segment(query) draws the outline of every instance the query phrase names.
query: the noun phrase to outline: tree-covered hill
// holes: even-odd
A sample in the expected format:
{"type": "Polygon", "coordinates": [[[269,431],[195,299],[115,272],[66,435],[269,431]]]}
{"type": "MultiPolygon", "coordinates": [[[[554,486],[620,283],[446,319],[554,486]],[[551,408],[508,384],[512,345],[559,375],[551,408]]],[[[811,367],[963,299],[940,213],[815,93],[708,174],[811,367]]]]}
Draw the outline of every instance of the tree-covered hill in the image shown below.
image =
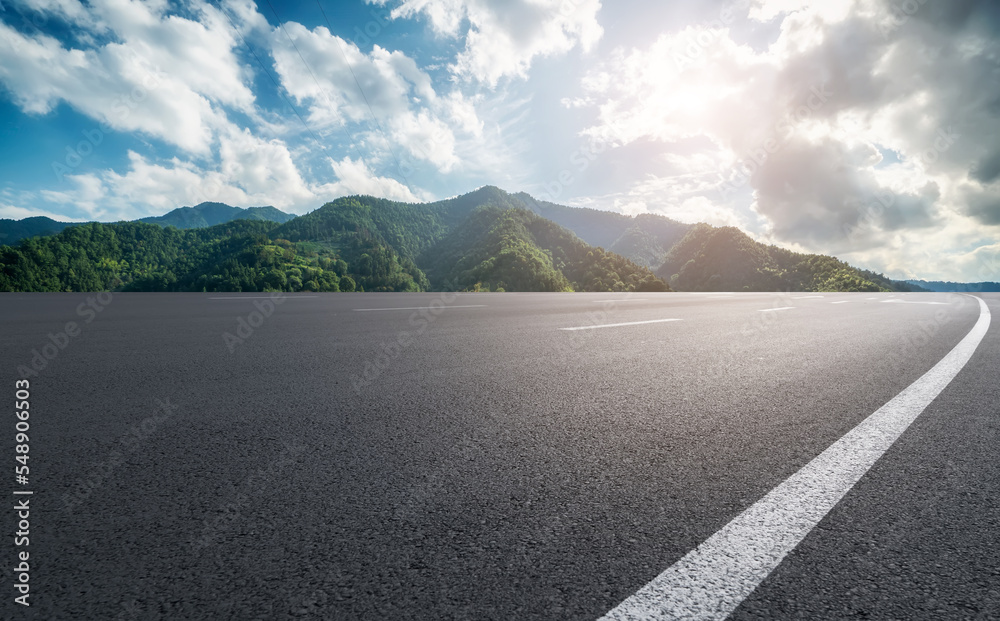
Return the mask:
{"type": "Polygon", "coordinates": [[[42,216],[36,216],[19,220],[5,219],[0,219],[0,244],[11,245],[29,237],[53,235],[70,226],[76,225],[78,223],[61,222],[42,216]]]}
{"type": "Polygon", "coordinates": [[[341,290],[341,276],[346,276],[346,266],[332,258],[297,247],[285,240],[272,240],[268,234],[278,225],[271,222],[239,220],[208,228],[183,230],[144,223],[87,224],[69,228],[55,236],[26,239],[18,247],[0,246],[0,291],[97,291],[106,289],[144,291],[186,291],[341,290]]]}
{"type": "Polygon", "coordinates": [[[86,224],[69,227],[56,235],[26,239],[18,246],[0,246],[0,291],[75,291],[107,288],[165,291],[361,290],[370,291],[413,291],[450,289],[544,291],[632,291],[673,289],[701,291],[841,291],[920,290],[917,286],[894,281],[827,256],[802,254],[758,243],[736,228],[684,224],[656,214],[634,216],[561,206],[487,186],[468,194],[428,204],[411,204],[364,196],[341,197],[306,215],[278,223],[286,214],[272,208],[241,209],[217,203],[179,209],[151,223],[86,224]],[[182,227],[163,226],[167,216],[182,227]]]}
{"type": "MultiPolygon", "coordinates": [[[[203,228],[236,220],[253,220],[283,223],[296,217],[270,206],[243,208],[233,207],[225,204],[205,202],[193,207],[183,207],[175,209],[163,215],[144,218],[135,221],[168,226],[173,226],[181,229],[194,228],[203,228]]],[[[30,217],[19,220],[0,219],[0,244],[12,245],[30,237],[54,235],[71,226],[77,226],[82,223],[57,221],[47,217],[30,217]]]]}
{"type": "Polygon", "coordinates": [[[906,280],[910,285],[931,291],[940,292],[1000,292],[1000,283],[987,281],[981,282],[964,283],[944,281],[906,280]]]}
{"type": "Polygon", "coordinates": [[[244,208],[234,207],[226,204],[214,202],[204,202],[193,207],[181,207],[173,210],[161,216],[143,218],[138,221],[165,226],[174,226],[181,229],[210,227],[236,220],[253,220],[283,223],[296,217],[270,206],[244,208]]]}
{"type": "MultiPolygon", "coordinates": [[[[591,291],[668,290],[650,271],[616,255],[587,245],[568,231],[519,207],[521,203],[496,188],[484,188],[476,193],[427,205],[414,205],[361,196],[341,198],[309,214],[280,225],[271,221],[235,220],[205,228],[164,227],[142,222],[79,225],[52,236],[26,239],[18,247],[0,246],[0,291],[88,291],[110,289],[158,291],[414,291],[455,288],[536,291],[586,290],[591,291]],[[432,284],[423,270],[439,275],[432,284]]],[[[221,218],[226,210],[211,210],[221,218]]]]}
{"type": "Polygon", "coordinates": [[[487,290],[545,291],[667,291],[667,287],[648,270],[622,257],[588,245],[566,229],[523,209],[488,205],[478,209],[441,241],[426,252],[421,261],[433,285],[439,288],[450,286],[464,289],[487,290]]]}
{"type": "Polygon", "coordinates": [[[920,290],[904,283],[890,280],[880,274],[855,268],[833,257],[822,255],[807,255],[760,243],[733,227],[714,228],[704,223],[693,227],[681,241],[671,248],[657,273],[676,289],[687,291],[903,291],[920,290]]]}

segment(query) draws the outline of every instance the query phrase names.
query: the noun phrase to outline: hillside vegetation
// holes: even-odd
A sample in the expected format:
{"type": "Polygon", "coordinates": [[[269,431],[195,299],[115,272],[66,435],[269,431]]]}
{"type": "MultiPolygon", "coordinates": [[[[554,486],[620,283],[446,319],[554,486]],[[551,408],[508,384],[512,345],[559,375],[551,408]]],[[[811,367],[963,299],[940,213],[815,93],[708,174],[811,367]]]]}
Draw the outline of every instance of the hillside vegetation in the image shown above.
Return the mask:
{"type": "Polygon", "coordinates": [[[869,291],[915,291],[920,289],[906,283],[889,280],[880,274],[855,268],[831,256],[802,254],[755,241],[738,229],[731,227],[716,228],[705,224],[697,224],[668,253],[657,273],[679,291],[808,291],[812,292],[869,291]]]}
{"type": "MultiPolygon", "coordinates": [[[[634,217],[610,212],[561,206],[488,186],[464,195],[428,204],[411,204],[364,196],[343,197],[296,218],[271,207],[242,209],[218,203],[205,203],[140,222],[74,224],[52,234],[0,247],[0,291],[90,291],[104,289],[164,291],[415,291],[438,290],[511,291],[726,291],[921,291],[918,285],[889,280],[880,274],[855,268],[831,256],[802,254],[759,243],[736,228],[684,224],[659,215],[645,214],[634,217]]],[[[61,223],[38,221],[8,221],[8,230],[37,231],[61,223]]]]}
{"type": "MultiPolygon", "coordinates": [[[[669,290],[650,270],[612,253],[588,245],[567,230],[524,209],[523,204],[496,188],[486,188],[462,197],[422,206],[360,196],[342,198],[283,224],[265,220],[238,219],[205,228],[180,228],[141,222],[75,225],[55,235],[28,239],[17,246],[0,246],[0,291],[91,291],[107,289],[134,291],[420,291],[440,289],[527,291],[600,291],[669,290]]],[[[210,212],[224,219],[233,213],[213,206],[210,212]]]]}

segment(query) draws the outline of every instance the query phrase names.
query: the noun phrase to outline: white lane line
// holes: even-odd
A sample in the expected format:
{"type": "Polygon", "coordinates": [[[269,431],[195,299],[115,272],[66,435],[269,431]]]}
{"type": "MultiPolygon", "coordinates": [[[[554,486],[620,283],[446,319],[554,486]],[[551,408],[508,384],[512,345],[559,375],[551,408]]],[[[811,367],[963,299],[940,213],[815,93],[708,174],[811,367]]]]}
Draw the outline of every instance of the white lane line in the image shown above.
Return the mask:
{"type": "Polygon", "coordinates": [[[943,302],[930,302],[932,301],[925,302],[913,301],[909,301],[898,299],[889,299],[882,302],[883,303],[889,303],[912,304],[939,305],[946,305],[949,303],[943,302]]]}
{"type": "Polygon", "coordinates": [[[486,307],[486,305],[458,305],[454,306],[441,304],[443,305],[436,307],[432,306],[426,307],[411,307],[389,308],[372,308],[352,309],[353,311],[358,312],[394,311],[407,310],[434,310],[440,308],[440,309],[471,308],[479,308],[486,307]]]}
{"type": "Polygon", "coordinates": [[[874,297],[869,297],[864,299],[868,300],[877,300],[880,298],[874,297]]]}
{"type": "Polygon", "coordinates": [[[209,300],[238,300],[261,299],[307,299],[316,298],[319,296],[304,296],[284,294],[284,295],[275,297],[267,296],[244,296],[222,297],[210,297],[209,300]]]}
{"type": "Polygon", "coordinates": [[[648,299],[622,299],[618,300],[602,300],[594,301],[591,303],[612,303],[629,302],[648,301],[648,299]]]}
{"type": "Polygon", "coordinates": [[[796,307],[792,307],[788,306],[789,307],[781,307],[765,309],[760,309],[759,312],[772,312],[793,309],[796,307]]]}
{"type": "Polygon", "coordinates": [[[602,621],[678,619],[725,619],[780,563],[845,495],[964,367],[976,350],[990,326],[990,311],[982,299],[977,298],[980,306],[980,318],[963,340],[930,370],[859,424],[822,453],[633,595],[602,617],[602,621]]]}
{"type": "Polygon", "coordinates": [[[564,328],[559,328],[559,330],[566,331],[574,331],[594,329],[618,327],[670,322],[682,321],[682,319],[670,318],[672,319],[663,319],[621,323],[596,325],[564,328]]]}
{"type": "Polygon", "coordinates": [[[825,297],[821,295],[811,295],[809,296],[802,296],[794,297],[791,299],[821,299],[825,297]]]}
{"type": "Polygon", "coordinates": [[[832,302],[832,304],[842,304],[849,303],[849,301],[845,300],[840,301],[832,302]]]}

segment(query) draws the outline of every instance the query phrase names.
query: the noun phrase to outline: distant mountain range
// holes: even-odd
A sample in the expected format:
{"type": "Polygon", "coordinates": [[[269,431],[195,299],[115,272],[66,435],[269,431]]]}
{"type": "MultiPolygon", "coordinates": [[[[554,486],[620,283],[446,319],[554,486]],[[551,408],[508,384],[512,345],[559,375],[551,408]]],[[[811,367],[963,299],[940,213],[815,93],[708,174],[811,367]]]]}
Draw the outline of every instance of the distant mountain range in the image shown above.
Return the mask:
{"type": "MultiPolygon", "coordinates": [[[[222,203],[205,202],[193,207],[180,207],[160,216],[143,218],[137,221],[184,229],[208,227],[236,220],[259,220],[283,223],[293,219],[294,215],[283,212],[271,206],[243,208],[233,207],[222,203]]],[[[28,237],[54,235],[71,226],[76,226],[82,223],[56,221],[47,217],[31,217],[20,220],[0,219],[0,244],[12,245],[28,237]]]]}
{"type": "Polygon", "coordinates": [[[779,291],[916,291],[924,288],[853,267],[830,256],[801,254],[759,243],[736,228],[685,224],[650,213],[634,217],[603,211],[562,206],[488,186],[456,198],[425,204],[408,204],[365,196],[342,197],[298,218],[269,207],[242,209],[219,203],[206,203],[135,222],[70,224],[54,222],[1,221],[0,231],[12,237],[63,227],[44,236],[27,238],[15,247],[0,247],[0,291],[86,291],[106,288],[160,291],[407,291],[436,290],[511,291],[779,291]]]}
{"type": "Polygon", "coordinates": [[[912,280],[905,281],[911,285],[918,286],[929,291],[940,292],[967,292],[971,293],[982,292],[1000,292],[1000,283],[994,282],[960,283],[955,282],[912,280]]]}
{"type": "Polygon", "coordinates": [[[174,226],[181,229],[200,228],[213,226],[237,220],[254,220],[284,223],[296,217],[270,206],[241,208],[215,202],[204,202],[196,206],[177,208],[162,216],[142,218],[138,221],[165,226],[174,226]]]}

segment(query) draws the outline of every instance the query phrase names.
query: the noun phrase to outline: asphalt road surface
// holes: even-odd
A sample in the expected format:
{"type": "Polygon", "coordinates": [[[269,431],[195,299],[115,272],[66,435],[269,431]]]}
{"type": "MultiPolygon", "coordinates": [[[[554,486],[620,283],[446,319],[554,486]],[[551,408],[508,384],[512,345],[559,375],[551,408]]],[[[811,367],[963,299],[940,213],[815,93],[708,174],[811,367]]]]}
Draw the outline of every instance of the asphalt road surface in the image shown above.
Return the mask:
{"type": "MultiPolygon", "coordinates": [[[[1000,386],[1000,323],[993,321],[980,342],[968,342],[989,318],[975,297],[952,294],[673,294],[294,294],[275,301],[264,294],[9,294],[0,295],[0,343],[8,401],[16,400],[16,379],[30,380],[29,475],[25,484],[15,480],[15,410],[3,415],[9,507],[30,498],[30,545],[16,546],[17,511],[5,510],[3,619],[544,619],[675,618],[702,613],[655,598],[628,613],[612,614],[670,567],[709,600],[725,590],[731,602],[703,618],[1000,618],[1000,386]],[[947,364],[954,371],[894,443],[860,458],[871,460],[852,480],[833,471],[855,458],[823,457],[867,417],[903,402],[947,364]],[[787,522],[802,530],[755,580],[735,587],[684,569],[683,558],[737,566],[750,538],[769,547],[787,522]],[[844,487],[825,509],[801,498],[835,479],[844,487]],[[780,490],[778,506],[758,529],[738,525],[780,490]],[[800,487],[786,485],[822,459],[832,465],[800,487]],[[30,608],[15,604],[20,573],[28,573],[30,608]],[[784,513],[797,502],[817,514],[809,519],[784,513]],[[29,572],[14,572],[21,551],[30,551],[29,572]],[[946,363],[965,346],[966,363],[946,363]],[[720,550],[710,543],[738,530],[720,550]]],[[[1000,313],[1000,295],[982,295],[993,317],[1000,313]]]]}

